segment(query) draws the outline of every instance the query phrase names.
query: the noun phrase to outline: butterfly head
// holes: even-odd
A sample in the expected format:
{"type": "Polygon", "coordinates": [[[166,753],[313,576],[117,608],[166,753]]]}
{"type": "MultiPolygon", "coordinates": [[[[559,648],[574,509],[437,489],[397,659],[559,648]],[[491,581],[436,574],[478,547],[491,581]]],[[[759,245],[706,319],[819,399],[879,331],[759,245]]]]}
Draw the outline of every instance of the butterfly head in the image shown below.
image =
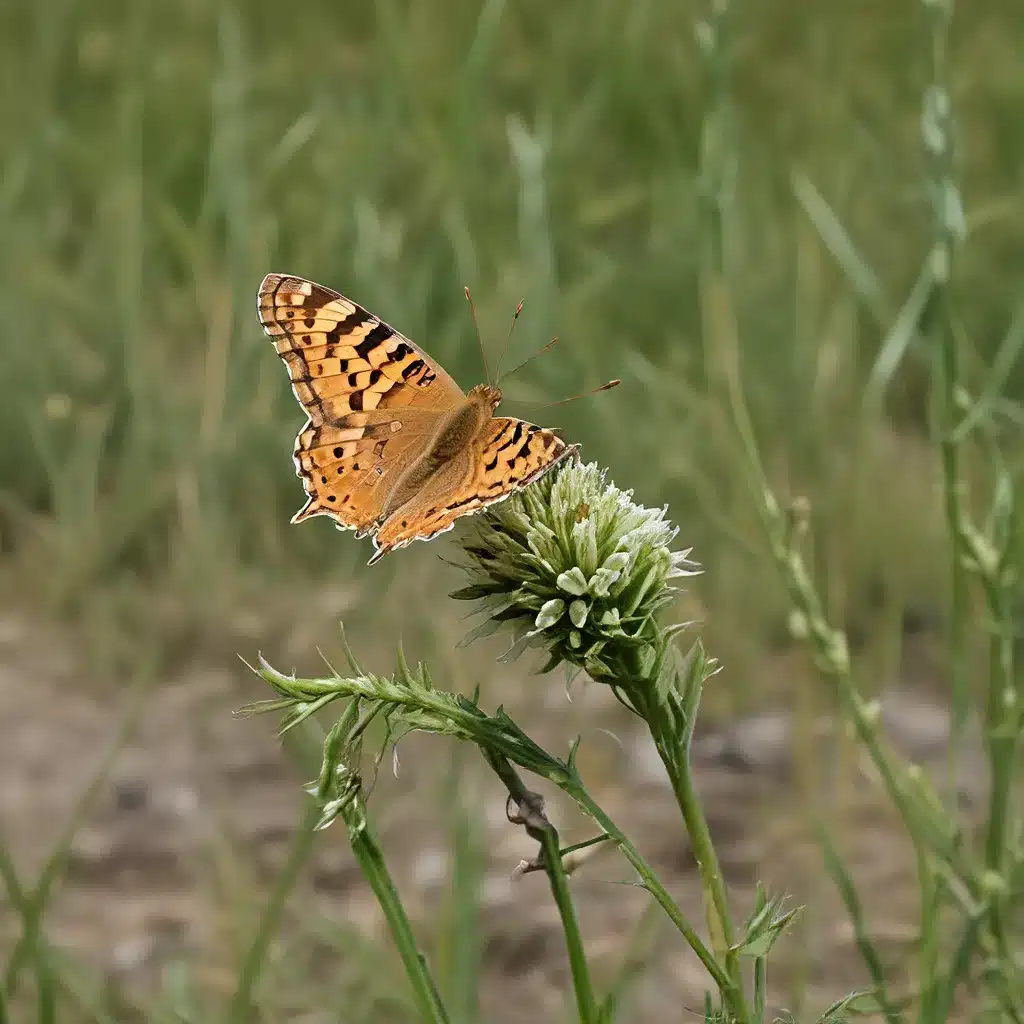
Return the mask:
{"type": "Polygon", "coordinates": [[[502,399],[502,393],[501,388],[487,384],[480,384],[473,388],[470,393],[469,398],[478,402],[482,405],[493,411],[500,403],[502,399]]]}

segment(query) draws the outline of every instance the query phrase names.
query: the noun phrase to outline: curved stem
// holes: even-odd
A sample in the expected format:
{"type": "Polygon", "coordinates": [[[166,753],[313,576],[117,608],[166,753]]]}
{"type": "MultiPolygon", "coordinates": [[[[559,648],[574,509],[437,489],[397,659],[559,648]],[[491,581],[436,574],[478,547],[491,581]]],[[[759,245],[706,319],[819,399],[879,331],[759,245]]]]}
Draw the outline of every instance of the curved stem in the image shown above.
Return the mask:
{"type": "Polygon", "coordinates": [[[515,768],[504,756],[489,748],[480,747],[485,759],[501,780],[508,791],[510,800],[518,809],[518,822],[524,826],[529,835],[541,844],[543,864],[562,923],[578,1009],[580,1024],[597,1024],[600,1018],[578,921],[561,852],[558,832],[543,813],[541,798],[526,787],[515,768]]]}
{"type": "Polygon", "coordinates": [[[409,921],[396,888],[386,866],[382,851],[367,818],[361,793],[354,792],[350,803],[341,812],[348,826],[351,848],[380,905],[403,962],[421,1018],[427,1024],[450,1024],[450,1020],[423,953],[419,949],[409,921]]]}
{"type": "Polygon", "coordinates": [[[640,876],[644,886],[662,908],[704,965],[722,994],[723,1000],[738,1021],[748,1020],[742,994],[726,970],[711,952],[639,852],[581,784],[568,779],[561,787],[575,802],[605,830],[640,876]]]}

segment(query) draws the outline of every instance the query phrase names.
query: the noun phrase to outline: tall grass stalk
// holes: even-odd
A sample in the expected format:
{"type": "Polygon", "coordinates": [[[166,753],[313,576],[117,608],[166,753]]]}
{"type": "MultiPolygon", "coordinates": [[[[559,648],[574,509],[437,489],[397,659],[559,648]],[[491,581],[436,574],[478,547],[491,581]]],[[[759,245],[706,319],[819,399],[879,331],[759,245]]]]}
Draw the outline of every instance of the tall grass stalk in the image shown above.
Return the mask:
{"type": "MultiPolygon", "coordinates": [[[[808,643],[817,665],[901,817],[917,855],[920,902],[918,985],[920,1021],[946,1021],[957,991],[975,963],[974,950],[983,951],[981,977],[990,998],[1009,1019],[1021,1020],[1024,1000],[1004,920],[1016,746],[1022,725],[1014,668],[1010,607],[1016,576],[1009,561],[1013,536],[1013,488],[997,460],[990,522],[984,530],[971,524],[960,451],[963,419],[970,412],[949,288],[955,250],[964,233],[964,218],[954,172],[951,100],[946,80],[946,40],[952,4],[943,0],[923,0],[930,69],[921,118],[928,162],[933,231],[925,268],[883,355],[889,362],[869,379],[869,388],[888,380],[912,336],[918,333],[933,355],[938,441],[950,551],[949,663],[954,729],[951,758],[954,764],[969,701],[967,640],[974,619],[966,582],[971,574],[979,581],[991,638],[989,682],[984,717],[992,782],[980,861],[963,841],[951,779],[948,802],[940,801],[918,767],[906,764],[886,746],[879,731],[879,706],[861,696],[844,633],[831,624],[801,549],[808,529],[807,507],[799,500],[786,508],[775,495],[764,469],[741,378],[740,338],[731,306],[727,251],[728,215],[724,152],[731,152],[726,98],[709,105],[705,153],[706,236],[701,289],[706,349],[721,367],[710,383],[728,409],[769,546],[790,598],[793,634],[808,643]],[[950,904],[958,911],[964,929],[952,951],[942,941],[944,914],[950,904]]],[[[887,972],[862,917],[854,879],[825,833],[823,839],[826,860],[853,921],[857,940],[888,1021],[905,1019],[888,990],[887,972]]],[[[714,3],[714,17],[701,31],[713,91],[725,90],[722,26],[725,4],[714,3]]],[[[808,182],[798,181],[799,191],[821,211],[823,207],[808,182]]],[[[833,237],[845,237],[841,224],[819,215],[833,237]]],[[[869,404],[877,412],[881,407],[877,396],[869,404]]]]}

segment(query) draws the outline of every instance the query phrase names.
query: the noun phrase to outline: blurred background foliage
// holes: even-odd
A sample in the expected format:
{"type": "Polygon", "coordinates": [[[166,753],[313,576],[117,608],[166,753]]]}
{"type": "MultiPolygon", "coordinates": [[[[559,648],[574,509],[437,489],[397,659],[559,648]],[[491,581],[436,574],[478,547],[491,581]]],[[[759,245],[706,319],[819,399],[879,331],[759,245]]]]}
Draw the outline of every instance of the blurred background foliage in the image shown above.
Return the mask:
{"type": "MultiPolygon", "coordinates": [[[[0,339],[8,384],[0,408],[0,514],[5,574],[21,600],[83,623],[105,659],[132,660],[137,646],[189,652],[203,635],[223,633],[240,610],[272,609],[275,622],[300,613],[291,595],[316,580],[358,588],[359,608],[432,570],[437,552],[412,549],[374,573],[361,568],[368,548],[335,534],[327,523],[288,528],[302,494],[289,460],[293,433],[302,418],[254,315],[256,286],[267,270],[296,272],[343,290],[424,345],[468,388],[483,374],[461,286],[473,288],[489,352],[498,351],[516,300],[527,299],[512,353],[521,357],[557,334],[562,344],[509,383],[510,397],[552,402],[618,375],[618,391],[529,416],[558,426],[646,503],[668,503],[701,561],[715,568],[702,592],[713,628],[735,648],[770,642],[778,605],[730,450],[707,399],[695,296],[701,122],[710,96],[694,39],[699,3],[462,0],[295,5],[54,0],[46,5],[7,4],[2,11],[0,265],[10,296],[0,339]]],[[[912,345],[867,425],[875,435],[860,495],[846,491],[853,439],[863,429],[862,384],[927,252],[929,212],[923,185],[920,108],[927,59],[918,4],[750,1],[735,8],[729,58],[735,93],[730,220],[746,386],[768,462],[786,493],[810,495],[842,585],[832,588],[841,618],[869,613],[881,594],[928,604],[938,583],[931,454],[918,444],[926,429],[928,353],[912,345]],[[814,203],[842,223],[856,253],[844,272],[808,212],[814,203]]],[[[1006,1],[979,0],[956,9],[952,62],[969,241],[956,273],[957,308],[980,375],[1012,323],[1024,262],[1021,179],[1024,24],[1006,1]]],[[[1005,405],[1013,420],[1022,380],[1014,368],[1005,405]]]]}
{"type": "MultiPolygon", "coordinates": [[[[339,617],[368,667],[387,672],[398,637],[454,689],[489,679],[498,645],[451,654],[466,625],[443,595],[461,583],[451,536],[364,567],[371,550],[321,519],[293,529],[287,521],[303,500],[290,455],[302,415],[256,316],[256,288],[267,271],[299,273],[344,292],[426,347],[468,390],[484,373],[462,287],[472,288],[492,363],[518,299],[526,300],[506,366],[558,336],[560,345],[507,382],[508,409],[562,431],[646,505],[665,505],[707,571],[685,598],[723,672],[708,695],[716,712],[795,692],[812,677],[802,659],[788,659],[787,605],[767,554],[730,427],[710,382],[716,355],[703,347],[697,284],[707,186],[705,116],[718,99],[695,37],[707,6],[695,0],[312,0],[291,4],[221,0],[12,0],[0,6],[0,275],[8,295],[0,328],[0,608],[59,627],[74,642],[74,680],[178,679],[183,665],[237,666],[233,654],[263,648],[275,663],[314,667],[315,644],[335,645],[339,617]],[[617,376],[619,389],[546,411],[511,402],[553,403],[617,376]]],[[[728,14],[729,134],[713,157],[725,171],[730,283],[740,325],[743,381],[768,473],[780,496],[810,499],[810,559],[833,622],[846,627],[868,688],[915,674],[904,653],[911,635],[940,650],[948,565],[929,385],[933,354],[914,332],[916,286],[933,232],[920,114],[930,45],[918,1],[742,0],[728,14]]],[[[969,0],[955,8],[949,61],[966,229],[951,288],[970,391],[985,395],[986,427],[962,454],[971,482],[989,472],[982,448],[997,441],[1017,480],[1024,377],[1015,357],[1024,339],[1024,20],[1018,0],[969,0]]],[[[237,911],[249,923],[255,903],[235,859],[222,856],[237,911]]],[[[352,972],[391,999],[393,985],[376,948],[352,972]]],[[[299,791],[269,771],[295,824],[299,791]]],[[[942,692],[944,676],[927,657],[922,680],[942,692]]],[[[246,762],[232,778],[237,790],[260,778],[246,762]]],[[[240,731],[209,747],[233,757],[240,731]]]]}

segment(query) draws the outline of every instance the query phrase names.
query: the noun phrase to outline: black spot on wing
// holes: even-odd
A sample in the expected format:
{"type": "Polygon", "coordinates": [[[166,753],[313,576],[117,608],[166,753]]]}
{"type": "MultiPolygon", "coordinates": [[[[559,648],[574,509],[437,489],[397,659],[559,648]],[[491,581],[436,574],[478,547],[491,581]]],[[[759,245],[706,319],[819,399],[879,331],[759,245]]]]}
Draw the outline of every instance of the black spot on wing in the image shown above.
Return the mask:
{"type": "Polygon", "coordinates": [[[360,358],[368,361],[369,354],[377,348],[395,333],[391,327],[383,323],[378,323],[355,348],[360,358]]]}
{"type": "Polygon", "coordinates": [[[408,380],[409,378],[422,370],[425,364],[422,359],[417,359],[412,362],[402,370],[402,375],[403,379],[408,380]]]}
{"type": "Polygon", "coordinates": [[[524,425],[522,422],[518,422],[516,426],[512,437],[498,448],[497,451],[502,451],[518,443],[523,435],[524,425]]]}
{"type": "Polygon", "coordinates": [[[355,311],[347,315],[343,320],[339,321],[333,330],[326,335],[327,339],[329,343],[337,343],[342,336],[346,336],[351,333],[370,318],[369,314],[364,310],[357,306],[355,311]]]}

